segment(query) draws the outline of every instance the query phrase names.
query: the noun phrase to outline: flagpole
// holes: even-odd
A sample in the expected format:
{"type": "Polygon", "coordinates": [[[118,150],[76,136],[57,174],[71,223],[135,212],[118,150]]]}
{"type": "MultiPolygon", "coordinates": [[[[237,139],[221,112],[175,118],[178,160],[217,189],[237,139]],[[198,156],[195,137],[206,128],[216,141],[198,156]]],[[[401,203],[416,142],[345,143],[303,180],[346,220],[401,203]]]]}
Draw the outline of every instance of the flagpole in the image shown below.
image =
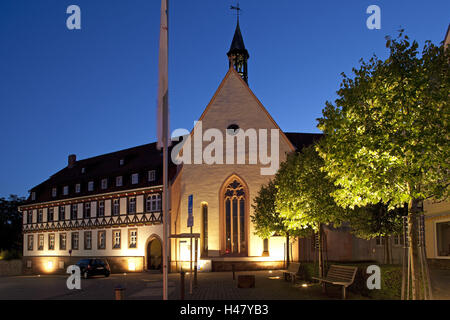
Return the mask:
{"type": "Polygon", "coordinates": [[[170,144],[169,137],[169,106],[168,73],[168,0],[161,0],[161,19],[160,32],[159,55],[159,73],[158,96],[158,113],[157,122],[158,142],[157,146],[159,150],[163,148],[163,199],[162,212],[163,234],[162,254],[163,274],[163,300],[168,300],[168,274],[169,268],[168,264],[169,248],[169,223],[170,219],[169,212],[169,197],[168,190],[169,186],[168,175],[168,148],[170,144]]]}
{"type": "MultiPolygon", "coordinates": [[[[169,242],[168,233],[168,222],[169,218],[168,203],[168,152],[167,129],[167,121],[164,121],[164,135],[163,160],[163,199],[164,203],[163,220],[163,252],[164,259],[163,266],[163,300],[168,300],[168,240],[169,242]]],[[[167,106],[165,106],[164,111],[164,120],[167,120],[167,106]]]]}
{"type": "MultiPolygon", "coordinates": [[[[169,246],[168,241],[169,241],[168,232],[169,211],[168,200],[169,200],[168,193],[168,147],[169,143],[168,138],[169,124],[168,113],[169,107],[168,103],[169,97],[168,90],[167,93],[167,98],[165,99],[164,112],[163,116],[164,120],[164,131],[163,135],[164,139],[164,144],[163,159],[164,163],[163,174],[164,183],[163,187],[164,199],[163,225],[164,247],[164,264],[165,266],[163,272],[163,300],[168,300],[168,254],[169,254],[168,250],[169,246]]],[[[168,63],[169,41],[169,36],[168,32],[169,24],[169,0],[164,0],[166,1],[167,23],[167,86],[168,84],[168,63]]]]}

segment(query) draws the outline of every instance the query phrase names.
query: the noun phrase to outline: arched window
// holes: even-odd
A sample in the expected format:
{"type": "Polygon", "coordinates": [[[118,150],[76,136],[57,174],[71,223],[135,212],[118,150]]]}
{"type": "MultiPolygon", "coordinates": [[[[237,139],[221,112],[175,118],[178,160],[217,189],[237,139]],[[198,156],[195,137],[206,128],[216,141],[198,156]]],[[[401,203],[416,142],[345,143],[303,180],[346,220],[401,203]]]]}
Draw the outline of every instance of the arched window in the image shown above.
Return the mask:
{"type": "Polygon", "coordinates": [[[222,201],[223,201],[224,235],[224,239],[223,254],[246,255],[248,249],[247,244],[247,221],[246,217],[247,205],[246,203],[247,199],[246,191],[243,183],[242,183],[236,178],[227,181],[224,189],[222,201]]]}

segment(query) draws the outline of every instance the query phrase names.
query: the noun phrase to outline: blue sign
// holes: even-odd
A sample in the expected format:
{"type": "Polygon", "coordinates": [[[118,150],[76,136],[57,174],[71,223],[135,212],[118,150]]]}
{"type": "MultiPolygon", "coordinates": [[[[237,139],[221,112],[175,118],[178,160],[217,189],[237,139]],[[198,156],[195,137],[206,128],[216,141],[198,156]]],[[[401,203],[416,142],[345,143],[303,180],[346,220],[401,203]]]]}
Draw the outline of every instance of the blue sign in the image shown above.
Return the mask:
{"type": "Polygon", "coordinates": [[[187,227],[193,227],[194,223],[193,210],[193,195],[189,195],[188,200],[188,216],[187,227]]]}
{"type": "Polygon", "coordinates": [[[191,215],[192,215],[193,211],[193,195],[189,195],[188,200],[188,214],[191,215]]]}

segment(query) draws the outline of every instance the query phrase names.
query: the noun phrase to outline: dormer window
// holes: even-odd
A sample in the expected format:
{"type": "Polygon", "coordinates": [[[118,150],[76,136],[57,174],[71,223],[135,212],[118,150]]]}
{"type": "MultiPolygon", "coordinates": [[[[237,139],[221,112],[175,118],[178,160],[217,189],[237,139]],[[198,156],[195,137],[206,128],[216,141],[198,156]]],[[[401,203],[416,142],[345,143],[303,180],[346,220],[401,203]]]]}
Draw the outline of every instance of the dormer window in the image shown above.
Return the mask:
{"type": "Polygon", "coordinates": [[[132,184],[138,184],[139,180],[139,174],[137,173],[133,174],[132,175],[132,184]]]}
{"type": "Polygon", "coordinates": [[[121,166],[125,165],[124,164],[124,159],[120,159],[119,164],[121,166]]]}
{"type": "Polygon", "coordinates": [[[56,197],[57,195],[57,188],[52,188],[52,197],[56,197]]]}
{"type": "Polygon", "coordinates": [[[75,188],[75,192],[78,193],[80,193],[81,189],[81,185],[80,184],[76,184],[75,188]]]}
{"type": "Polygon", "coordinates": [[[102,190],[107,189],[108,185],[108,180],[106,179],[102,179],[101,182],[101,188],[104,189],[102,190]]]}
{"type": "Polygon", "coordinates": [[[116,186],[119,187],[123,185],[123,181],[122,176],[118,176],[117,178],[116,176],[116,186]]]}
{"type": "Polygon", "coordinates": [[[69,187],[68,186],[64,186],[63,191],[63,195],[68,195],[69,191],[69,187]]]}
{"type": "Polygon", "coordinates": [[[156,170],[152,170],[148,172],[148,181],[151,182],[155,181],[156,179],[156,170]]]}
{"type": "Polygon", "coordinates": [[[89,183],[88,181],[88,191],[93,191],[94,189],[94,181],[90,181],[89,183]]]}

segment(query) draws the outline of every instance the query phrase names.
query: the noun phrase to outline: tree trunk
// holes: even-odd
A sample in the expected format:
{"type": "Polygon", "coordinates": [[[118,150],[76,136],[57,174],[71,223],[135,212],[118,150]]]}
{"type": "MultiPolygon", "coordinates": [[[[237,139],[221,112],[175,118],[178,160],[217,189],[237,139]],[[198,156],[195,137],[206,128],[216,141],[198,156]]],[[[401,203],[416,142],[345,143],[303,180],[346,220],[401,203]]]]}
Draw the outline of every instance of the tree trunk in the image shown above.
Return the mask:
{"type": "Polygon", "coordinates": [[[288,269],[290,263],[289,244],[290,240],[289,237],[289,233],[286,233],[286,265],[288,269]]]}
{"type": "Polygon", "coordinates": [[[417,300],[419,296],[420,284],[418,273],[419,262],[418,259],[418,232],[417,219],[418,215],[422,210],[420,207],[420,200],[416,199],[412,199],[409,204],[408,209],[408,237],[410,245],[409,250],[409,254],[411,258],[411,279],[412,299],[417,300]]]}
{"type": "Polygon", "coordinates": [[[390,238],[389,236],[385,236],[384,239],[384,263],[387,264],[391,264],[391,260],[390,243],[390,238]]]}
{"type": "Polygon", "coordinates": [[[319,277],[321,277],[321,279],[324,275],[323,264],[323,239],[322,228],[322,224],[319,224],[318,239],[318,250],[319,262],[319,277]]]}
{"type": "MultiPolygon", "coordinates": [[[[319,223],[318,238],[318,258],[319,278],[324,278],[324,271],[323,252],[323,240],[322,225],[323,224],[319,223]]],[[[326,292],[326,287],[325,283],[322,283],[322,291],[325,292],[326,292]]]]}

